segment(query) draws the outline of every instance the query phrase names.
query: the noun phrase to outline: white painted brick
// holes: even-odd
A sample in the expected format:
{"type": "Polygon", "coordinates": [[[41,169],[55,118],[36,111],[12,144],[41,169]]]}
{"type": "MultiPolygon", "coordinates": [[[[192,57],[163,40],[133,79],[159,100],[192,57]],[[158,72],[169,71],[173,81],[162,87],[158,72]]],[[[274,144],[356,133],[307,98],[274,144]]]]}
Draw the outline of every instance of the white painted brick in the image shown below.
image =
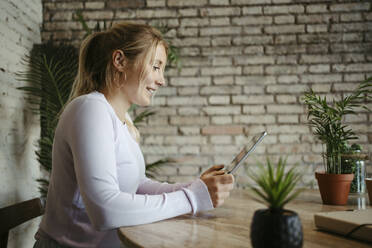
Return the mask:
{"type": "Polygon", "coordinates": [[[274,64],[274,58],[270,56],[235,56],[234,59],[234,63],[237,65],[247,65],[254,64],[252,65],[261,64],[274,64]]]}
{"type": "Polygon", "coordinates": [[[201,16],[236,16],[240,15],[241,10],[237,7],[216,7],[214,8],[204,8],[200,9],[200,12],[201,16]]]}
{"type": "Polygon", "coordinates": [[[148,146],[144,145],[140,147],[144,154],[164,154],[162,155],[177,154],[178,152],[178,147],[176,146],[160,146],[162,145],[148,146]]]}
{"type": "MultiPolygon", "coordinates": [[[[199,93],[199,87],[181,87],[183,88],[178,88],[178,90],[177,90],[179,95],[198,95],[199,93]]],[[[175,93],[174,95],[176,95],[175,93]]]]}
{"type": "Polygon", "coordinates": [[[178,108],[178,114],[181,115],[198,115],[200,112],[200,110],[194,107],[182,107],[178,108]]]}
{"type": "Polygon", "coordinates": [[[216,57],[212,59],[212,65],[215,66],[227,65],[231,65],[233,64],[232,62],[232,58],[228,57],[216,57]]]}
{"type": "Polygon", "coordinates": [[[296,43],[297,39],[296,40],[296,35],[290,35],[286,34],[288,35],[276,35],[275,38],[275,43],[278,44],[295,43],[296,43]]]}
{"type": "Polygon", "coordinates": [[[232,121],[232,117],[230,116],[212,116],[211,120],[211,124],[218,125],[225,125],[234,123],[232,121]]]}
{"type": "Polygon", "coordinates": [[[318,64],[320,65],[315,65],[309,66],[309,72],[316,73],[321,73],[330,72],[330,65],[326,64],[318,64]]]}
{"type": "Polygon", "coordinates": [[[170,123],[173,125],[205,125],[209,124],[209,117],[201,116],[191,116],[189,115],[185,117],[183,116],[171,116],[170,119],[170,123]]]}
{"type": "Polygon", "coordinates": [[[199,67],[183,67],[185,68],[181,68],[180,72],[178,73],[182,76],[198,76],[200,74],[200,70],[199,67]]]}
{"type": "MultiPolygon", "coordinates": [[[[198,146],[193,146],[187,145],[189,146],[184,146],[180,147],[179,152],[181,154],[199,154],[200,152],[200,147],[198,146]]],[[[195,168],[192,170],[193,172],[194,173],[198,173],[198,167],[186,167],[189,168],[195,168]],[[195,170],[196,168],[196,172],[194,172],[195,170]]],[[[180,173],[181,175],[188,174],[184,171],[181,171],[180,169],[180,173]]],[[[191,172],[189,173],[192,174],[191,172]]],[[[181,168],[183,168],[182,166],[181,168]]]]}
{"type": "Polygon", "coordinates": [[[282,83],[289,84],[298,83],[299,81],[299,79],[297,75],[279,75],[277,79],[278,83],[282,83]]]}
{"type": "Polygon", "coordinates": [[[240,75],[242,72],[242,68],[237,66],[233,67],[229,66],[231,67],[224,66],[226,67],[207,67],[201,68],[201,74],[202,76],[217,75],[240,75]]]}
{"type": "Polygon", "coordinates": [[[239,55],[242,53],[243,49],[244,48],[240,47],[234,46],[236,47],[227,47],[229,48],[222,47],[204,48],[203,46],[202,50],[202,54],[205,56],[212,55],[239,55]]]}
{"type": "Polygon", "coordinates": [[[170,83],[170,85],[175,86],[195,86],[210,85],[211,83],[211,78],[209,77],[172,77],[170,83]]]}
{"type": "Polygon", "coordinates": [[[164,137],[162,136],[149,135],[144,138],[144,142],[142,142],[146,145],[162,145],[164,141],[164,137]]]}
{"type": "Polygon", "coordinates": [[[298,65],[296,66],[277,65],[276,65],[272,66],[267,66],[266,69],[266,73],[271,74],[277,75],[278,74],[301,74],[305,72],[307,68],[307,66],[298,65]]]}
{"type": "Polygon", "coordinates": [[[330,10],[332,11],[339,12],[337,11],[343,12],[347,12],[364,10],[366,11],[370,9],[370,3],[366,2],[365,3],[361,2],[363,3],[353,3],[335,4],[331,4],[330,6],[330,10]]]}
{"type": "Polygon", "coordinates": [[[181,7],[198,6],[202,6],[207,4],[207,0],[190,0],[186,2],[185,1],[173,0],[168,0],[167,3],[168,6],[173,7],[181,7]]]}
{"type": "Polygon", "coordinates": [[[245,0],[231,0],[231,4],[234,5],[254,5],[267,4],[271,3],[271,0],[247,0],[249,1],[245,0]]]}
{"type": "Polygon", "coordinates": [[[210,138],[211,144],[218,144],[216,145],[223,144],[231,144],[232,142],[232,138],[231,136],[223,135],[219,135],[215,136],[211,136],[210,138]]]}
{"type": "Polygon", "coordinates": [[[275,117],[274,115],[270,115],[264,114],[266,115],[237,115],[233,117],[233,119],[234,123],[253,124],[270,124],[275,123],[275,117]]]}
{"type": "Polygon", "coordinates": [[[242,11],[243,13],[243,15],[261,14],[263,13],[263,10],[261,6],[250,6],[248,7],[243,7],[242,11]]]}
{"type": "Polygon", "coordinates": [[[243,106],[243,113],[246,114],[260,114],[265,113],[265,107],[261,105],[246,105],[248,106],[243,106]]]}
{"type": "Polygon", "coordinates": [[[232,95],[241,94],[242,90],[243,89],[239,86],[205,86],[207,87],[202,87],[200,91],[200,95],[209,95],[214,94],[225,95],[234,94],[232,95]]]}
{"type": "Polygon", "coordinates": [[[295,22],[295,17],[292,15],[281,15],[279,16],[275,16],[274,19],[274,23],[279,24],[291,24],[295,22]]]}
{"type": "Polygon", "coordinates": [[[234,84],[234,80],[233,76],[221,76],[219,77],[214,77],[213,79],[213,83],[217,85],[232,85],[234,84]]]}
{"type": "Polygon", "coordinates": [[[216,18],[210,18],[210,24],[213,26],[225,26],[230,25],[230,19],[227,17],[220,17],[216,18]]]}
{"type": "Polygon", "coordinates": [[[340,16],[340,20],[343,22],[358,21],[362,21],[362,17],[361,13],[353,13],[351,14],[341,14],[340,16]]]}
{"type": "Polygon", "coordinates": [[[259,25],[272,24],[273,22],[273,18],[270,16],[245,16],[243,17],[233,17],[231,21],[232,21],[232,24],[237,25],[259,25]]]}
{"type": "Polygon", "coordinates": [[[267,14],[280,14],[297,13],[303,13],[304,11],[304,6],[300,5],[288,5],[286,6],[268,6],[264,7],[264,13],[267,14]]]}
{"type": "Polygon", "coordinates": [[[190,127],[186,126],[188,127],[181,127],[183,126],[179,127],[179,130],[180,134],[185,135],[196,135],[200,134],[200,127],[190,127]]]}
{"type": "Polygon", "coordinates": [[[174,127],[168,127],[160,126],[158,127],[140,127],[139,130],[141,134],[150,134],[154,135],[159,134],[167,135],[172,134],[177,134],[177,129],[174,127]]]}
{"type": "Polygon", "coordinates": [[[181,17],[182,16],[188,16],[186,17],[193,16],[197,16],[198,12],[198,10],[196,9],[180,9],[178,10],[181,17]]]}
{"type": "Polygon", "coordinates": [[[301,63],[334,63],[341,62],[342,58],[341,55],[301,55],[300,60],[301,63]]]}
{"type": "Polygon", "coordinates": [[[262,28],[263,27],[258,26],[243,26],[243,30],[242,34],[244,35],[261,34],[263,33],[262,28]]]}
{"type": "Polygon", "coordinates": [[[331,85],[329,84],[319,83],[321,84],[313,84],[311,88],[312,88],[314,92],[321,93],[325,93],[330,92],[331,88],[331,85]]]}
{"type": "Polygon", "coordinates": [[[265,32],[271,34],[291,33],[304,33],[305,31],[305,26],[303,25],[283,25],[279,26],[269,26],[264,28],[265,32]]]}
{"type": "Polygon", "coordinates": [[[172,42],[173,45],[178,47],[179,46],[209,46],[211,42],[210,38],[209,37],[199,38],[192,38],[186,37],[188,38],[178,39],[173,39],[172,42]]]}
{"type": "Polygon", "coordinates": [[[207,140],[206,139],[205,137],[197,136],[186,136],[188,137],[182,136],[166,136],[165,139],[164,143],[166,144],[183,145],[190,145],[188,144],[195,145],[205,145],[207,140]]]}
{"type": "Polygon", "coordinates": [[[299,114],[304,112],[304,107],[300,105],[291,105],[282,104],[278,105],[268,105],[267,108],[267,112],[270,113],[288,113],[290,114],[295,113],[299,113],[299,114]]]}
{"type": "Polygon", "coordinates": [[[241,112],[241,107],[237,106],[225,106],[221,107],[217,106],[207,106],[209,107],[204,107],[202,108],[202,112],[206,113],[208,115],[221,115],[236,114],[240,114],[241,112]]]}
{"type": "Polygon", "coordinates": [[[170,96],[171,97],[167,97],[167,104],[171,106],[177,105],[194,105],[198,106],[207,105],[207,99],[203,97],[193,96],[192,97],[170,96]]]}
{"type": "Polygon", "coordinates": [[[237,37],[233,39],[233,44],[240,45],[253,45],[260,44],[258,45],[268,44],[272,44],[273,42],[273,37],[269,35],[264,35],[266,36],[251,36],[237,37]]]}
{"type": "Polygon", "coordinates": [[[263,54],[264,50],[263,46],[247,46],[246,48],[245,46],[244,53],[245,54],[263,54]]]}
{"type": "Polygon", "coordinates": [[[298,115],[278,115],[278,122],[281,123],[288,123],[286,124],[295,123],[299,123],[299,119],[298,115]]]}
{"type": "Polygon", "coordinates": [[[243,89],[243,93],[246,94],[264,94],[264,87],[262,86],[244,86],[243,89]]]}
{"type": "Polygon", "coordinates": [[[314,4],[310,5],[307,5],[306,8],[306,12],[309,13],[323,13],[328,12],[327,7],[327,5],[325,4],[314,4]]]}
{"type": "Polygon", "coordinates": [[[266,85],[275,84],[275,77],[271,76],[237,76],[236,79],[236,84],[239,85],[246,85],[250,84],[261,85],[266,85]]]}
{"type": "Polygon", "coordinates": [[[276,101],[279,103],[296,103],[297,101],[297,97],[293,95],[276,95],[276,101]]]}
{"type": "Polygon", "coordinates": [[[309,127],[306,125],[268,125],[267,128],[267,132],[271,134],[305,134],[309,133],[309,127]]]}
{"type": "Polygon", "coordinates": [[[165,0],[146,0],[146,6],[149,7],[164,7],[165,5],[165,0]]]}
{"type": "Polygon", "coordinates": [[[289,85],[269,85],[267,88],[267,92],[272,93],[304,93],[308,89],[306,85],[294,85],[290,87],[287,86],[289,85]]]}
{"type": "Polygon", "coordinates": [[[241,27],[209,27],[207,28],[201,28],[200,31],[200,35],[202,36],[206,36],[223,35],[237,35],[241,33],[242,31],[241,27]]]}
{"type": "Polygon", "coordinates": [[[304,45],[278,45],[274,46],[266,46],[266,53],[269,54],[301,54],[306,52],[306,46],[304,45]]]}
{"type": "Polygon", "coordinates": [[[232,100],[233,104],[248,104],[273,103],[274,101],[274,97],[271,95],[239,95],[237,96],[232,96],[232,100]]]}
{"type": "Polygon", "coordinates": [[[197,36],[198,32],[198,29],[196,28],[179,28],[177,31],[179,36],[197,36]]]}
{"type": "Polygon", "coordinates": [[[264,68],[261,64],[261,66],[244,66],[243,70],[243,74],[248,75],[259,75],[264,74],[264,68]]]}
{"type": "Polygon", "coordinates": [[[211,96],[208,98],[208,102],[213,105],[225,105],[230,103],[230,97],[228,96],[211,96]]]}
{"type": "Polygon", "coordinates": [[[334,82],[338,82],[342,80],[342,75],[338,74],[334,74],[316,75],[304,74],[300,76],[300,78],[302,83],[312,83],[317,82],[315,83],[334,82]]]}
{"type": "Polygon", "coordinates": [[[190,27],[204,26],[209,25],[209,20],[206,18],[185,18],[181,19],[181,27],[190,27]]]}
{"type": "Polygon", "coordinates": [[[327,32],[328,30],[328,26],[324,24],[317,24],[315,25],[306,25],[306,29],[308,33],[316,33],[327,32]]]}
{"type": "Polygon", "coordinates": [[[361,73],[354,74],[350,73],[351,74],[346,74],[345,77],[345,81],[356,81],[360,82],[365,80],[365,75],[361,73]]]}
{"type": "Polygon", "coordinates": [[[212,46],[227,46],[231,45],[232,39],[231,37],[213,37],[212,40],[212,46]]]}

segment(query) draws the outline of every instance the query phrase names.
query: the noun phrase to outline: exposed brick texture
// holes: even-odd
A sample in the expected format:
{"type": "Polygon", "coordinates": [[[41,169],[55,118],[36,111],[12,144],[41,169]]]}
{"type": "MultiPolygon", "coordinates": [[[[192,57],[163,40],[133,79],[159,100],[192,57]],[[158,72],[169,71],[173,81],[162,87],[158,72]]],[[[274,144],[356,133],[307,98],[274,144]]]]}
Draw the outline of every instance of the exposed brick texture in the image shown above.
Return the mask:
{"type": "MultiPolygon", "coordinates": [[[[248,136],[266,129],[269,134],[255,154],[256,158],[288,156],[289,164],[299,163],[309,169],[321,165],[321,147],[312,135],[306,119],[306,109],[301,102],[302,95],[310,86],[317,92],[330,97],[337,97],[347,93],[368,76],[372,76],[372,5],[371,1],[327,0],[278,1],[268,0],[201,0],[183,1],[179,0],[91,1],[60,1],[44,0],[43,40],[51,39],[68,42],[78,46],[81,41],[82,27],[73,19],[74,11],[80,10],[88,20],[88,25],[93,27],[97,21],[108,24],[114,21],[127,20],[144,22],[152,24],[162,23],[171,28],[167,35],[180,50],[182,69],[170,68],[167,72],[168,88],[161,89],[155,103],[160,119],[153,117],[148,120],[148,125],[141,128],[143,151],[148,162],[167,156],[174,157],[193,157],[187,163],[168,166],[164,178],[176,181],[187,180],[212,163],[228,163],[241,146],[247,142],[248,136]]],[[[371,152],[371,115],[363,112],[356,117],[346,119],[357,132],[365,151],[371,152]]],[[[252,157],[247,164],[254,164],[256,159],[252,157]]],[[[312,175],[312,170],[305,170],[312,175]]]]}
{"type": "MultiPolygon", "coordinates": [[[[41,0],[21,0],[17,1],[7,0],[0,0],[0,53],[0,186],[1,190],[0,197],[0,208],[37,197],[39,196],[37,178],[41,178],[39,165],[36,159],[35,150],[35,146],[40,132],[38,118],[31,113],[25,100],[26,96],[22,91],[16,89],[17,87],[26,86],[17,80],[16,73],[28,70],[22,61],[29,53],[33,45],[41,42],[40,28],[42,21],[42,5],[41,0]]],[[[35,241],[34,236],[40,222],[40,217],[26,223],[11,230],[9,237],[8,247],[32,247],[35,241]]]]}

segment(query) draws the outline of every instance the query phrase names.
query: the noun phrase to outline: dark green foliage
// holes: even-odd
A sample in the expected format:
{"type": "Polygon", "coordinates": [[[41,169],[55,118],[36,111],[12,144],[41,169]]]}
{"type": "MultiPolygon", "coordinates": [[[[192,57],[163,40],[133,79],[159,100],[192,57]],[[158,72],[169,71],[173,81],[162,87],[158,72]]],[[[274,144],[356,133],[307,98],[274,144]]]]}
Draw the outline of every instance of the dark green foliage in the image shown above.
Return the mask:
{"type": "Polygon", "coordinates": [[[258,165],[258,173],[255,173],[252,169],[248,169],[248,176],[256,183],[258,187],[251,185],[249,187],[258,198],[254,199],[263,203],[273,210],[283,209],[284,205],[296,198],[302,190],[298,189],[294,191],[296,185],[301,178],[301,173],[296,171],[295,167],[290,168],[288,172],[285,172],[286,159],[280,158],[275,168],[268,158],[267,161],[266,166],[260,163],[258,165]]]}
{"type": "MultiPolygon", "coordinates": [[[[52,168],[52,148],[54,133],[58,120],[58,116],[62,108],[68,99],[77,70],[77,65],[78,58],[77,51],[74,47],[67,45],[57,45],[50,43],[40,45],[35,45],[31,52],[30,56],[23,61],[27,64],[28,68],[27,72],[22,72],[17,74],[19,81],[27,82],[27,86],[17,88],[23,90],[27,94],[30,107],[34,113],[40,115],[40,124],[41,132],[36,153],[38,161],[43,169],[49,173],[52,168]]],[[[46,196],[47,189],[49,181],[45,179],[37,179],[40,184],[39,190],[43,196],[46,196]]]]}
{"type": "Polygon", "coordinates": [[[371,100],[371,85],[372,77],[360,84],[350,95],[342,97],[340,101],[333,100],[332,104],[328,103],[326,97],[321,97],[317,95],[310,89],[309,92],[305,93],[304,102],[308,108],[308,115],[309,123],[314,129],[314,135],[327,147],[324,155],[326,160],[326,172],[338,174],[342,173],[341,162],[341,154],[343,146],[350,140],[358,138],[352,130],[348,126],[343,123],[346,115],[352,114],[357,115],[355,108],[363,108],[369,111],[369,110],[363,102],[371,100]]]}

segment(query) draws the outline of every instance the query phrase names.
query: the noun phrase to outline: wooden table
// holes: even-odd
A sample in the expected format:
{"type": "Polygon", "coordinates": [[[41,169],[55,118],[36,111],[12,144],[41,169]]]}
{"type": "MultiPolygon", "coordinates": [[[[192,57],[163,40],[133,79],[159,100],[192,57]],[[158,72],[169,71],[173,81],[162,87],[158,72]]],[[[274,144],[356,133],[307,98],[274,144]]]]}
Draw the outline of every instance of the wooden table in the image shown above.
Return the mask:
{"type": "MultiPolygon", "coordinates": [[[[144,248],[177,247],[194,248],[211,247],[216,248],[251,247],[250,234],[250,226],[254,211],[261,208],[265,208],[263,205],[253,201],[246,190],[235,190],[223,206],[214,210],[201,213],[196,216],[186,215],[150,224],[129,227],[125,227],[118,229],[118,234],[123,244],[127,247],[146,247],[144,248]]],[[[367,194],[361,195],[350,195],[348,205],[346,206],[340,206],[322,205],[318,190],[307,190],[302,193],[294,202],[286,205],[286,208],[296,211],[300,216],[302,223],[304,235],[304,243],[303,247],[318,247],[355,248],[372,247],[369,244],[354,240],[344,238],[344,237],[316,230],[314,223],[314,213],[332,211],[352,209],[363,209],[370,208],[367,194]]]]}

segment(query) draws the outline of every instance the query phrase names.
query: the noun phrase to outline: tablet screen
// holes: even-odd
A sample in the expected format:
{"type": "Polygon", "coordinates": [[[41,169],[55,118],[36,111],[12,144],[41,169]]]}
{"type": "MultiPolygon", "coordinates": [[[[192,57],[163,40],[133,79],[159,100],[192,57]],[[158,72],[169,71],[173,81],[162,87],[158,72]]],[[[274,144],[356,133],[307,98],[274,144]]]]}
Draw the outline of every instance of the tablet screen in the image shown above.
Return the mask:
{"type": "Polygon", "coordinates": [[[256,147],[262,140],[267,134],[267,132],[264,132],[253,136],[251,140],[249,142],[239,153],[233,160],[227,168],[226,170],[228,174],[234,173],[245,160],[248,156],[250,153],[254,151],[256,147]]]}

